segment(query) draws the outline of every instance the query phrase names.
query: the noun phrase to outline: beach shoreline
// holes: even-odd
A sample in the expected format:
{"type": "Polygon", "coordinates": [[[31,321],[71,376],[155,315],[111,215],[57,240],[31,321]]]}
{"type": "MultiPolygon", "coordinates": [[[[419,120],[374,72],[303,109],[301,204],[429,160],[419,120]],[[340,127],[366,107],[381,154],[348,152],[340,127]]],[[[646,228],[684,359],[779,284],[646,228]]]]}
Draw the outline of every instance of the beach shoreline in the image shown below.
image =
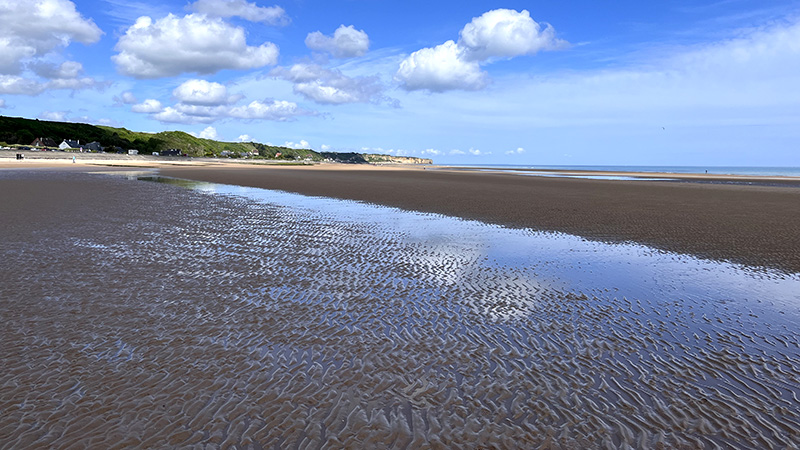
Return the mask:
{"type": "Polygon", "coordinates": [[[517,228],[561,232],[609,242],[635,242],[665,250],[800,273],[800,180],[793,177],[771,177],[720,175],[575,171],[552,171],[559,174],[578,175],[633,176],[637,181],[553,176],[522,176],[506,170],[463,170],[434,166],[320,164],[305,166],[279,166],[215,160],[165,161],[117,159],[93,160],[86,154],[74,163],[68,160],[0,160],[0,168],[32,168],[82,170],[123,170],[135,167],[157,169],[161,175],[192,180],[279,190],[307,195],[361,201],[416,211],[441,214],[517,228]]]}
{"type": "Polygon", "coordinates": [[[775,186],[743,184],[740,177],[733,178],[740,183],[724,183],[731,177],[672,177],[678,179],[707,182],[633,181],[526,176],[505,173],[443,170],[387,170],[382,168],[318,167],[253,168],[247,167],[172,167],[160,169],[162,175],[203,181],[288,191],[308,195],[362,201],[417,211],[442,214],[518,228],[562,232],[610,242],[634,241],[661,249],[800,273],[800,190],[793,180],[766,180],[750,177],[763,183],[784,184],[775,186]]]}

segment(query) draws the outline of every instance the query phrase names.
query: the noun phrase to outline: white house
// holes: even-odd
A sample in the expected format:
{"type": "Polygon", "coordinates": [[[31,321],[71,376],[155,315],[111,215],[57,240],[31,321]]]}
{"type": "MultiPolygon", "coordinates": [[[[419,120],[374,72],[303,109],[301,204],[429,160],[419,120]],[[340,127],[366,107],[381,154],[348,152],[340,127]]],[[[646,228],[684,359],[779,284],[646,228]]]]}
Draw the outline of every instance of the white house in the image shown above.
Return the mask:
{"type": "Polygon", "coordinates": [[[80,144],[79,145],[79,140],[70,140],[66,139],[60,144],[58,145],[59,149],[64,150],[72,148],[79,148],[80,144]]]}

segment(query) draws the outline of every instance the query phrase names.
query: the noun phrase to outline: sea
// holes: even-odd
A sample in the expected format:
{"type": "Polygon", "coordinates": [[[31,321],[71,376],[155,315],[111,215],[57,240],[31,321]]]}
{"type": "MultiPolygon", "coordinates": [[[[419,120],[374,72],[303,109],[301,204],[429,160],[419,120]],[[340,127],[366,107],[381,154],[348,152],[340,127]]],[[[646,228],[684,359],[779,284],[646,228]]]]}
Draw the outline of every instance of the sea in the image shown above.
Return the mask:
{"type": "Polygon", "coordinates": [[[674,174],[705,173],[719,175],[783,176],[792,177],[800,177],[800,167],[754,166],[648,166],[626,165],[514,165],[492,164],[462,164],[458,165],[440,165],[440,167],[456,167],[522,170],[562,170],[614,172],[676,173],[674,174]]]}

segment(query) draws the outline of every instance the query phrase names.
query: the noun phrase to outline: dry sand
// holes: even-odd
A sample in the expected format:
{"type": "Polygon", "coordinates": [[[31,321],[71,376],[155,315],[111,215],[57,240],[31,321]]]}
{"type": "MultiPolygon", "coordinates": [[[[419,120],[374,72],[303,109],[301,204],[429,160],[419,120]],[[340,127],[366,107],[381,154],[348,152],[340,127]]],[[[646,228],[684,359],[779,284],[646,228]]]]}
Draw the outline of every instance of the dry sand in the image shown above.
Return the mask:
{"type": "Polygon", "coordinates": [[[431,170],[421,168],[330,166],[268,168],[267,167],[231,166],[163,168],[160,172],[167,176],[288,191],[309,195],[359,200],[413,210],[439,213],[516,227],[560,231],[596,239],[612,241],[635,241],[664,249],[690,253],[706,257],[777,268],[792,272],[800,272],[800,180],[747,177],[688,175],[676,177],[720,183],[726,181],[782,184],[777,186],[685,182],[596,180],[523,176],[504,173],[489,173],[431,170]]]}

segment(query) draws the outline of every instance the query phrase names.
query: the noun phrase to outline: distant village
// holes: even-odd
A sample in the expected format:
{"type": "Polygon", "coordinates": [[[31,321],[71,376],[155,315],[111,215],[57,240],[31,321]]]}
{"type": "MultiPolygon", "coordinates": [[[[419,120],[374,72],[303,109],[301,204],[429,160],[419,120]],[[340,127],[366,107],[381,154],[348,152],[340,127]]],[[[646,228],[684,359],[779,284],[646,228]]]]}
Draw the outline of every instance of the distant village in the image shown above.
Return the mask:
{"type": "MultiPolygon", "coordinates": [[[[80,140],[63,139],[60,144],[52,138],[40,137],[34,140],[30,145],[15,145],[13,148],[17,150],[40,151],[65,151],[76,152],[99,153],[111,153],[135,155],[139,154],[138,149],[130,149],[126,150],[120,147],[113,146],[105,147],[96,141],[81,144],[80,140]]],[[[153,152],[152,156],[188,156],[179,149],[169,149],[158,152],[153,152]]],[[[2,149],[12,149],[12,147],[2,147],[2,149]]]]}

